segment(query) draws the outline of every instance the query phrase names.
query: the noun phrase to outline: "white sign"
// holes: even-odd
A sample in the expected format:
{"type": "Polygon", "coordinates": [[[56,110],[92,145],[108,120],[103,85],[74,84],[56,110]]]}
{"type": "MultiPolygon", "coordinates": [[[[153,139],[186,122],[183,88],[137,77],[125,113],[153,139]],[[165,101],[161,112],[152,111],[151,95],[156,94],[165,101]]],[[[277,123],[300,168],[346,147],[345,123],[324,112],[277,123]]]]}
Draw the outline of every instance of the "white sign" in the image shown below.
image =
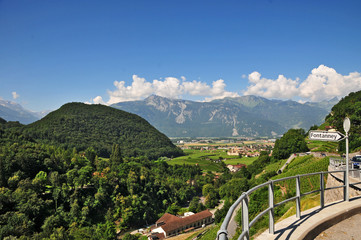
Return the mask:
{"type": "Polygon", "coordinates": [[[346,133],[349,132],[351,124],[350,120],[347,116],[344,120],[343,126],[344,128],[344,130],[346,133]]]}
{"type": "Polygon", "coordinates": [[[335,142],[343,140],[345,136],[341,133],[340,132],[336,132],[318,131],[310,131],[309,134],[309,139],[311,140],[328,141],[335,141],[335,142]]]}

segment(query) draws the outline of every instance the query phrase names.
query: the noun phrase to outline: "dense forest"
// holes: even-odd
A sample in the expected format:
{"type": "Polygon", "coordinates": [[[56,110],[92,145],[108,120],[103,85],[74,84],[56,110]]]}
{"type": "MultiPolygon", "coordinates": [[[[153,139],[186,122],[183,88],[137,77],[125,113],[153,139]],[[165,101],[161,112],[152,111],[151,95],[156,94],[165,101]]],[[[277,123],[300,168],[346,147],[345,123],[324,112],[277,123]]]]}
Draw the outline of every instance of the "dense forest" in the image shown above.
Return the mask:
{"type": "MultiPolygon", "coordinates": [[[[361,142],[361,91],[353,92],[339,101],[339,103],[335,105],[332,109],[330,114],[326,117],[326,121],[330,126],[335,126],[338,131],[343,131],[343,122],[345,117],[349,118],[351,122],[351,126],[349,134],[349,143],[350,151],[360,150],[361,142]]],[[[340,144],[339,149],[344,152],[345,150],[345,141],[341,141],[340,144]]]]}
{"type": "Polygon", "coordinates": [[[23,135],[33,139],[40,143],[50,144],[62,147],[66,149],[71,149],[75,148],[80,151],[84,151],[87,147],[93,147],[99,156],[105,157],[109,157],[111,152],[113,143],[118,144],[123,156],[132,157],[145,156],[149,159],[156,159],[161,156],[175,157],[183,154],[181,150],[173,145],[171,141],[142,118],[134,114],[129,113],[103,105],[89,105],[81,103],[69,103],[64,105],[59,109],[50,113],[45,117],[38,121],[23,127],[23,135]]]}
{"type": "MultiPolygon", "coordinates": [[[[89,147],[83,151],[79,151],[75,148],[64,148],[33,141],[29,136],[29,132],[23,133],[22,126],[16,123],[1,121],[0,126],[0,239],[10,236],[28,239],[114,239],[117,231],[121,232],[127,229],[146,225],[154,222],[165,212],[175,213],[179,211],[182,205],[187,204],[203,193],[210,195],[214,193],[214,175],[210,173],[203,173],[198,166],[171,166],[163,161],[152,161],[145,157],[124,157],[118,144],[112,146],[110,158],[99,158],[93,147],[89,147]]],[[[204,206],[196,201],[193,205],[194,211],[203,210],[204,206]]],[[[217,196],[209,196],[208,204],[214,204],[212,198],[217,196]]],[[[226,181],[221,179],[217,181],[226,181]]]]}

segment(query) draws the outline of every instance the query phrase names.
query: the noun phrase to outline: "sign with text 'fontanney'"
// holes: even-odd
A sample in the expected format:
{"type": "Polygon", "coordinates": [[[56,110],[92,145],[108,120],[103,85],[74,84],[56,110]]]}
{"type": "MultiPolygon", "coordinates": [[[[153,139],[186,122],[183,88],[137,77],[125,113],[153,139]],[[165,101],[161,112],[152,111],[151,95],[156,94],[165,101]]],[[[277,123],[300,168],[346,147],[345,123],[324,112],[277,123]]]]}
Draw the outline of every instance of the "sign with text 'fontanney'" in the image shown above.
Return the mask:
{"type": "Polygon", "coordinates": [[[309,134],[309,139],[311,140],[328,141],[333,141],[335,142],[343,140],[345,137],[343,134],[337,131],[336,132],[318,131],[310,131],[309,134]]]}

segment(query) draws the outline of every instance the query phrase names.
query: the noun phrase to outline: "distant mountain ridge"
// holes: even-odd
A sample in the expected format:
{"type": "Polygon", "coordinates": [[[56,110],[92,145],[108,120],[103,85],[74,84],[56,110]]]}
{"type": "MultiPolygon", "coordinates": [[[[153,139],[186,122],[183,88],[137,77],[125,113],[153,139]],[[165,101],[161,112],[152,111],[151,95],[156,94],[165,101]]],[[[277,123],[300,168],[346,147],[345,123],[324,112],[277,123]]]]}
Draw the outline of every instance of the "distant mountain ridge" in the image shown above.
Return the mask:
{"type": "MultiPolygon", "coordinates": [[[[303,104],[293,101],[271,100],[261,97],[251,95],[234,98],[228,98],[216,100],[209,102],[198,102],[186,100],[165,98],[154,95],[143,100],[117,103],[112,105],[112,107],[124,110],[138,115],[144,118],[159,130],[170,137],[218,137],[241,136],[265,136],[270,137],[282,134],[290,128],[304,128],[306,131],[311,126],[315,124],[319,125],[323,122],[324,118],[330,111],[333,106],[338,102],[337,97],[328,101],[316,102],[307,102],[303,104]]],[[[51,111],[38,113],[27,110],[20,105],[10,101],[0,100],[0,117],[8,121],[18,121],[24,124],[28,124],[40,119],[51,111]]]]}
{"type": "Polygon", "coordinates": [[[0,117],[7,121],[18,121],[23,124],[28,124],[36,121],[43,117],[48,113],[51,111],[36,112],[33,112],[26,109],[19,104],[16,103],[11,101],[1,100],[0,98],[0,117]]]}
{"type": "Polygon", "coordinates": [[[0,117],[8,121],[18,121],[24,124],[27,124],[35,121],[39,119],[39,118],[29,111],[25,109],[20,105],[14,102],[4,100],[0,100],[0,117]]]}
{"type": "Polygon", "coordinates": [[[126,102],[122,102],[111,105],[113,107],[136,114],[143,117],[159,130],[170,137],[220,137],[243,136],[261,137],[264,136],[270,137],[280,135],[290,128],[303,128],[307,130],[312,125],[322,123],[325,117],[329,112],[331,108],[338,100],[334,99],[320,103],[307,103],[303,104],[293,101],[270,100],[265,98],[251,95],[234,98],[227,98],[216,100],[209,102],[196,102],[187,100],[173,99],[153,95],[143,100],[126,102]]]}

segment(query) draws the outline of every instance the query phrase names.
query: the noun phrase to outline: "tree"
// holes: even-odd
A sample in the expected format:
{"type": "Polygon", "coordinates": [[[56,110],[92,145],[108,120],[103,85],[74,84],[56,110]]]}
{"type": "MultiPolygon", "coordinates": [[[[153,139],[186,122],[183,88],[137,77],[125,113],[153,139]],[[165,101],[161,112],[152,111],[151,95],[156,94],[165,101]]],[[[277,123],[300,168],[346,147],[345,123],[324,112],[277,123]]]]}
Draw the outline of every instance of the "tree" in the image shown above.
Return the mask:
{"type": "Polygon", "coordinates": [[[111,156],[110,155],[111,169],[113,170],[117,168],[123,161],[120,150],[119,144],[113,144],[111,156]]]}
{"type": "Polygon", "coordinates": [[[221,187],[220,188],[219,193],[222,198],[228,197],[234,200],[236,200],[242,193],[243,192],[247,191],[249,187],[247,179],[243,178],[235,178],[229,181],[221,187]]]}
{"type": "Polygon", "coordinates": [[[191,201],[189,207],[189,211],[192,212],[196,213],[197,212],[203,211],[205,208],[205,206],[200,202],[200,198],[197,196],[195,196],[191,201]]]}
{"type": "Polygon", "coordinates": [[[211,184],[205,184],[202,189],[202,193],[204,197],[205,196],[209,194],[210,193],[214,192],[215,190],[213,185],[211,184]]]}
{"type": "Polygon", "coordinates": [[[305,141],[305,131],[302,129],[290,129],[287,133],[282,136],[282,138],[278,139],[275,144],[272,156],[276,159],[281,160],[279,159],[284,159],[288,158],[291,154],[301,152],[305,152],[309,151],[309,149],[305,141]]]}
{"type": "Polygon", "coordinates": [[[218,193],[212,184],[207,184],[203,186],[202,193],[204,197],[205,195],[205,205],[207,208],[211,208],[215,207],[218,203],[219,197],[218,193]]]}
{"type": "Polygon", "coordinates": [[[182,208],[175,203],[171,203],[173,204],[171,205],[167,208],[166,212],[174,215],[178,215],[177,214],[180,210],[182,208]]]}
{"type": "Polygon", "coordinates": [[[95,162],[96,156],[97,156],[95,151],[93,147],[88,147],[85,152],[85,155],[87,159],[88,159],[92,166],[96,165],[95,164],[95,162]]]}

